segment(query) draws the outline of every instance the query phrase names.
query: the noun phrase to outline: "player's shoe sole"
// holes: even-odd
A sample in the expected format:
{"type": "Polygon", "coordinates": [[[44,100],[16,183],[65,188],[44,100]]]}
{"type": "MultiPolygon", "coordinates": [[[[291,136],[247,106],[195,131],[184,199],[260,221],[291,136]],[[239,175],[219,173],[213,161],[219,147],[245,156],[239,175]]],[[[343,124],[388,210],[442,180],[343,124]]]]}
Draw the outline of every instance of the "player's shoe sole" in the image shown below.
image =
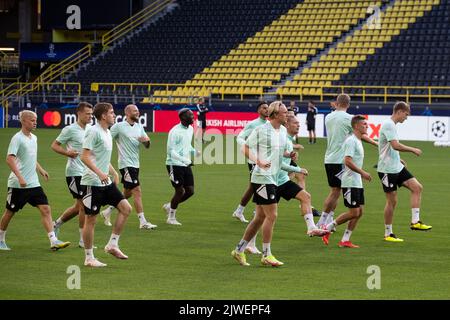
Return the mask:
{"type": "Polygon", "coordinates": [[[411,223],[410,228],[412,230],[423,231],[427,231],[432,229],[432,226],[426,225],[424,224],[420,221],[419,220],[416,224],[411,223]]]}
{"type": "Polygon", "coordinates": [[[284,263],[278,260],[272,255],[266,257],[262,257],[261,262],[262,265],[266,266],[279,267],[283,265],[284,265],[284,263]]]}
{"type": "Polygon", "coordinates": [[[231,253],[231,255],[240,265],[245,266],[250,266],[250,264],[246,262],[246,258],[245,253],[239,253],[235,251],[237,250],[233,250],[231,253]]]}
{"type": "Polygon", "coordinates": [[[51,250],[54,251],[68,247],[71,243],[69,242],[65,242],[57,240],[59,241],[51,245],[51,250]]]}
{"type": "Polygon", "coordinates": [[[239,214],[235,212],[232,215],[233,218],[235,218],[241,222],[246,223],[248,223],[248,219],[247,221],[243,214],[239,214]]]}
{"type": "Polygon", "coordinates": [[[260,252],[256,247],[247,246],[245,250],[245,253],[253,254],[258,255],[262,254],[261,250],[260,252]]]}
{"type": "Polygon", "coordinates": [[[88,267],[105,267],[108,265],[106,264],[101,262],[96,259],[88,259],[90,260],[85,260],[84,265],[88,267]]]}
{"type": "Polygon", "coordinates": [[[340,241],[338,244],[339,247],[342,248],[344,247],[349,248],[359,248],[359,246],[354,244],[350,241],[340,241]]]}
{"type": "Polygon", "coordinates": [[[148,222],[146,224],[140,225],[139,229],[140,228],[141,229],[152,230],[158,227],[156,226],[158,225],[154,225],[148,222]]]}
{"type": "Polygon", "coordinates": [[[328,231],[329,230],[316,228],[308,231],[307,230],[307,235],[311,237],[315,236],[322,237],[329,233],[328,231]]]}
{"type": "Polygon", "coordinates": [[[9,251],[11,250],[4,241],[0,241],[0,250],[5,251],[9,251]]]}
{"type": "Polygon", "coordinates": [[[393,234],[388,235],[390,236],[385,236],[384,239],[384,241],[391,242],[404,242],[404,240],[400,238],[398,238],[393,234]]]}
{"type": "Polygon", "coordinates": [[[169,219],[165,222],[170,225],[174,225],[181,226],[182,224],[175,219],[169,219]]]}
{"type": "Polygon", "coordinates": [[[123,253],[118,247],[110,246],[106,245],[104,249],[105,252],[110,254],[119,259],[128,259],[128,256],[123,253]]]}

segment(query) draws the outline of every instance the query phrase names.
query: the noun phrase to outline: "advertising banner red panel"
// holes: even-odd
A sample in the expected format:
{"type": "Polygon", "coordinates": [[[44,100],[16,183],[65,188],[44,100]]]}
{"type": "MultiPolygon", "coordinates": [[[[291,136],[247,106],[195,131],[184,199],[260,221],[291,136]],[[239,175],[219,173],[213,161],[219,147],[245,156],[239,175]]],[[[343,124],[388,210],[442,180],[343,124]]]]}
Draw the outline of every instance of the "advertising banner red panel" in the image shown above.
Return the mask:
{"type": "MultiPolygon", "coordinates": [[[[247,112],[209,112],[206,114],[207,122],[207,130],[211,130],[213,129],[218,133],[226,134],[227,133],[233,134],[239,131],[249,122],[257,118],[258,117],[257,113],[247,112]]],[[[154,132],[168,132],[175,125],[179,122],[177,111],[154,111],[154,132]]],[[[198,127],[197,116],[197,112],[194,112],[195,118],[194,128],[198,127]]]]}

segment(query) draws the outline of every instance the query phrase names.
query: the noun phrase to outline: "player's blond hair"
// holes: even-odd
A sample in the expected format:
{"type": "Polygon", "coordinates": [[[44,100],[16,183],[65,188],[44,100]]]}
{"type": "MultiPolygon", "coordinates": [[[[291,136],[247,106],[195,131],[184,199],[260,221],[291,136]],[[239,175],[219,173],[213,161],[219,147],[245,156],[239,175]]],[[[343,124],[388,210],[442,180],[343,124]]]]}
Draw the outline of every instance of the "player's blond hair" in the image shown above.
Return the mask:
{"type": "Polygon", "coordinates": [[[34,117],[38,118],[37,117],[37,115],[34,111],[28,110],[22,110],[24,111],[19,112],[19,121],[21,122],[27,118],[34,117]]]}
{"type": "Polygon", "coordinates": [[[273,102],[269,105],[268,112],[269,118],[271,119],[275,118],[275,117],[279,112],[280,107],[284,105],[282,101],[278,100],[273,102]]]}

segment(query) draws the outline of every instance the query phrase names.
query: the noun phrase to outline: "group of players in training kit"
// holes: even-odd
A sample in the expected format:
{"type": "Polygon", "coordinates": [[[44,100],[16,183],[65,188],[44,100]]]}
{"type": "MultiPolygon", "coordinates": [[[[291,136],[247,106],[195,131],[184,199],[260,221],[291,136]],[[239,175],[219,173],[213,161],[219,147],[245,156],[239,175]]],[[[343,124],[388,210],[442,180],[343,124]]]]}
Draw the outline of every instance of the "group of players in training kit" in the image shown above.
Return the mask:
{"type": "MultiPolygon", "coordinates": [[[[393,214],[397,201],[397,187],[404,186],[411,191],[411,230],[428,230],[432,227],[422,223],[419,216],[422,186],[405,167],[404,161],[400,159],[399,151],[411,152],[419,156],[422,150],[404,145],[399,142],[395,124],[405,121],[410,113],[410,106],[404,102],[396,102],[391,118],[382,124],[378,143],[367,136],[368,125],[365,117],[360,115],[353,116],[347,113],[350,103],[350,97],[344,93],[337,97],[334,111],[325,118],[328,144],[325,156],[325,165],[330,192],[324,204],[324,209],[316,226],[314,221],[310,195],[306,190],[305,178],[308,174],[307,170],[296,165],[300,145],[294,143],[300,128],[299,119],[280,101],[274,101],[269,105],[263,101],[257,106],[258,118],[248,123],[236,139],[247,159],[250,172],[250,182],[233,216],[243,222],[248,222],[243,214],[246,205],[252,197],[256,207],[253,218],[247,227],[241,240],[231,254],[242,266],[248,266],[245,253],[262,254],[261,264],[278,267],[284,264],[273,256],[270,247],[279,199],[297,199],[307,226],[307,235],[322,237],[323,242],[328,245],[330,235],[338,225],[349,222],[338,247],[358,248],[349,238],[363,212],[364,198],[363,179],[371,182],[372,176],[363,169],[364,150],[361,141],[377,146],[379,150],[378,173],[386,196],[385,217],[385,242],[403,242],[392,231],[393,214]],[[342,190],[345,206],[350,209],[334,219],[334,213],[342,190]],[[258,230],[262,229],[262,253],[256,248],[255,241],[258,230]]],[[[39,209],[43,226],[47,232],[52,251],[67,247],[71,243],[58,240],[58,232],[63,223],[78,215],[80,236],[79,244],[85,251],[84,266],[97,267],[107,266],[94,257],[94,231],[97,214],[101,214],[106,225],[112,226],[110,218],[115,207],[118,211],[109,241],[103,250],[120,259],[128,258],[119,248],[119,237],[132,208],[128,200],[131,196],[139,219],[141,229],[154,229],[158,226],[147,221],[144,214],[139,177],[139,145],[150,148],[150,140],[139,121],[139,111],[136,105],[128,105],[125,109],[126,120],[116,123],[112,105],[108,103],[97,103],[94,107],[84,101],[77,106],[77,121],[63,129],[51,146],[54,151],[68,158],[66,169],[66,179],[69,190],[76,202],[53,222],[46,195],[40,185],[37,172],[48,181],[48,173],[37,163],[37,138],[32,132],[36,127],[37,115],[28,109],[20,113],[21,130],[12,137],[7,153],[7,163],[12,171],[8,180],[8,191],[5,211],[0,222],[0,250],[10,250],[5,241],[6,230],[13,216],[28,203],[39,209]],[[119,175],[110,163],[114,139],[118,149],[118,165],[122,177],[123,193],[118,189],[119,175]],[[96,124],[90,125],[93,115],[96,124]],[[100,212],[101,207],[106,205],[106,209],[100,212]]],[[[200,152],[192,147],[194,115],[190,109],[184,108],[178,111],[180,122],[170,130],[167,141],[166,166],[171,183],[175,190],[171,201],[162,205],[167,214],[167,223],[171,225],[181,225],[176,218],[177,206],[194,195],[194,177],[191,169],[193,156],[199,156],[200,152]]]]}

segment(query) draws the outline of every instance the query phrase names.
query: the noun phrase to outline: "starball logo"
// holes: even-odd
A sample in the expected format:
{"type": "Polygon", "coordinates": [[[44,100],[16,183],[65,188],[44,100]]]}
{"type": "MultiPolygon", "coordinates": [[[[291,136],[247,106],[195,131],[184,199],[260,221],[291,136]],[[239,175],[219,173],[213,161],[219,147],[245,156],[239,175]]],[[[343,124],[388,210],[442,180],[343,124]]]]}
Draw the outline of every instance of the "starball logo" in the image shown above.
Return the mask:
{"type": "Polygon", "coordinates": [[[56,127],[60,125],[61,121],[61,114],[57,111],[46,111],[43,116],[43,120],[44,124],[48,127],[56,127]]]}

